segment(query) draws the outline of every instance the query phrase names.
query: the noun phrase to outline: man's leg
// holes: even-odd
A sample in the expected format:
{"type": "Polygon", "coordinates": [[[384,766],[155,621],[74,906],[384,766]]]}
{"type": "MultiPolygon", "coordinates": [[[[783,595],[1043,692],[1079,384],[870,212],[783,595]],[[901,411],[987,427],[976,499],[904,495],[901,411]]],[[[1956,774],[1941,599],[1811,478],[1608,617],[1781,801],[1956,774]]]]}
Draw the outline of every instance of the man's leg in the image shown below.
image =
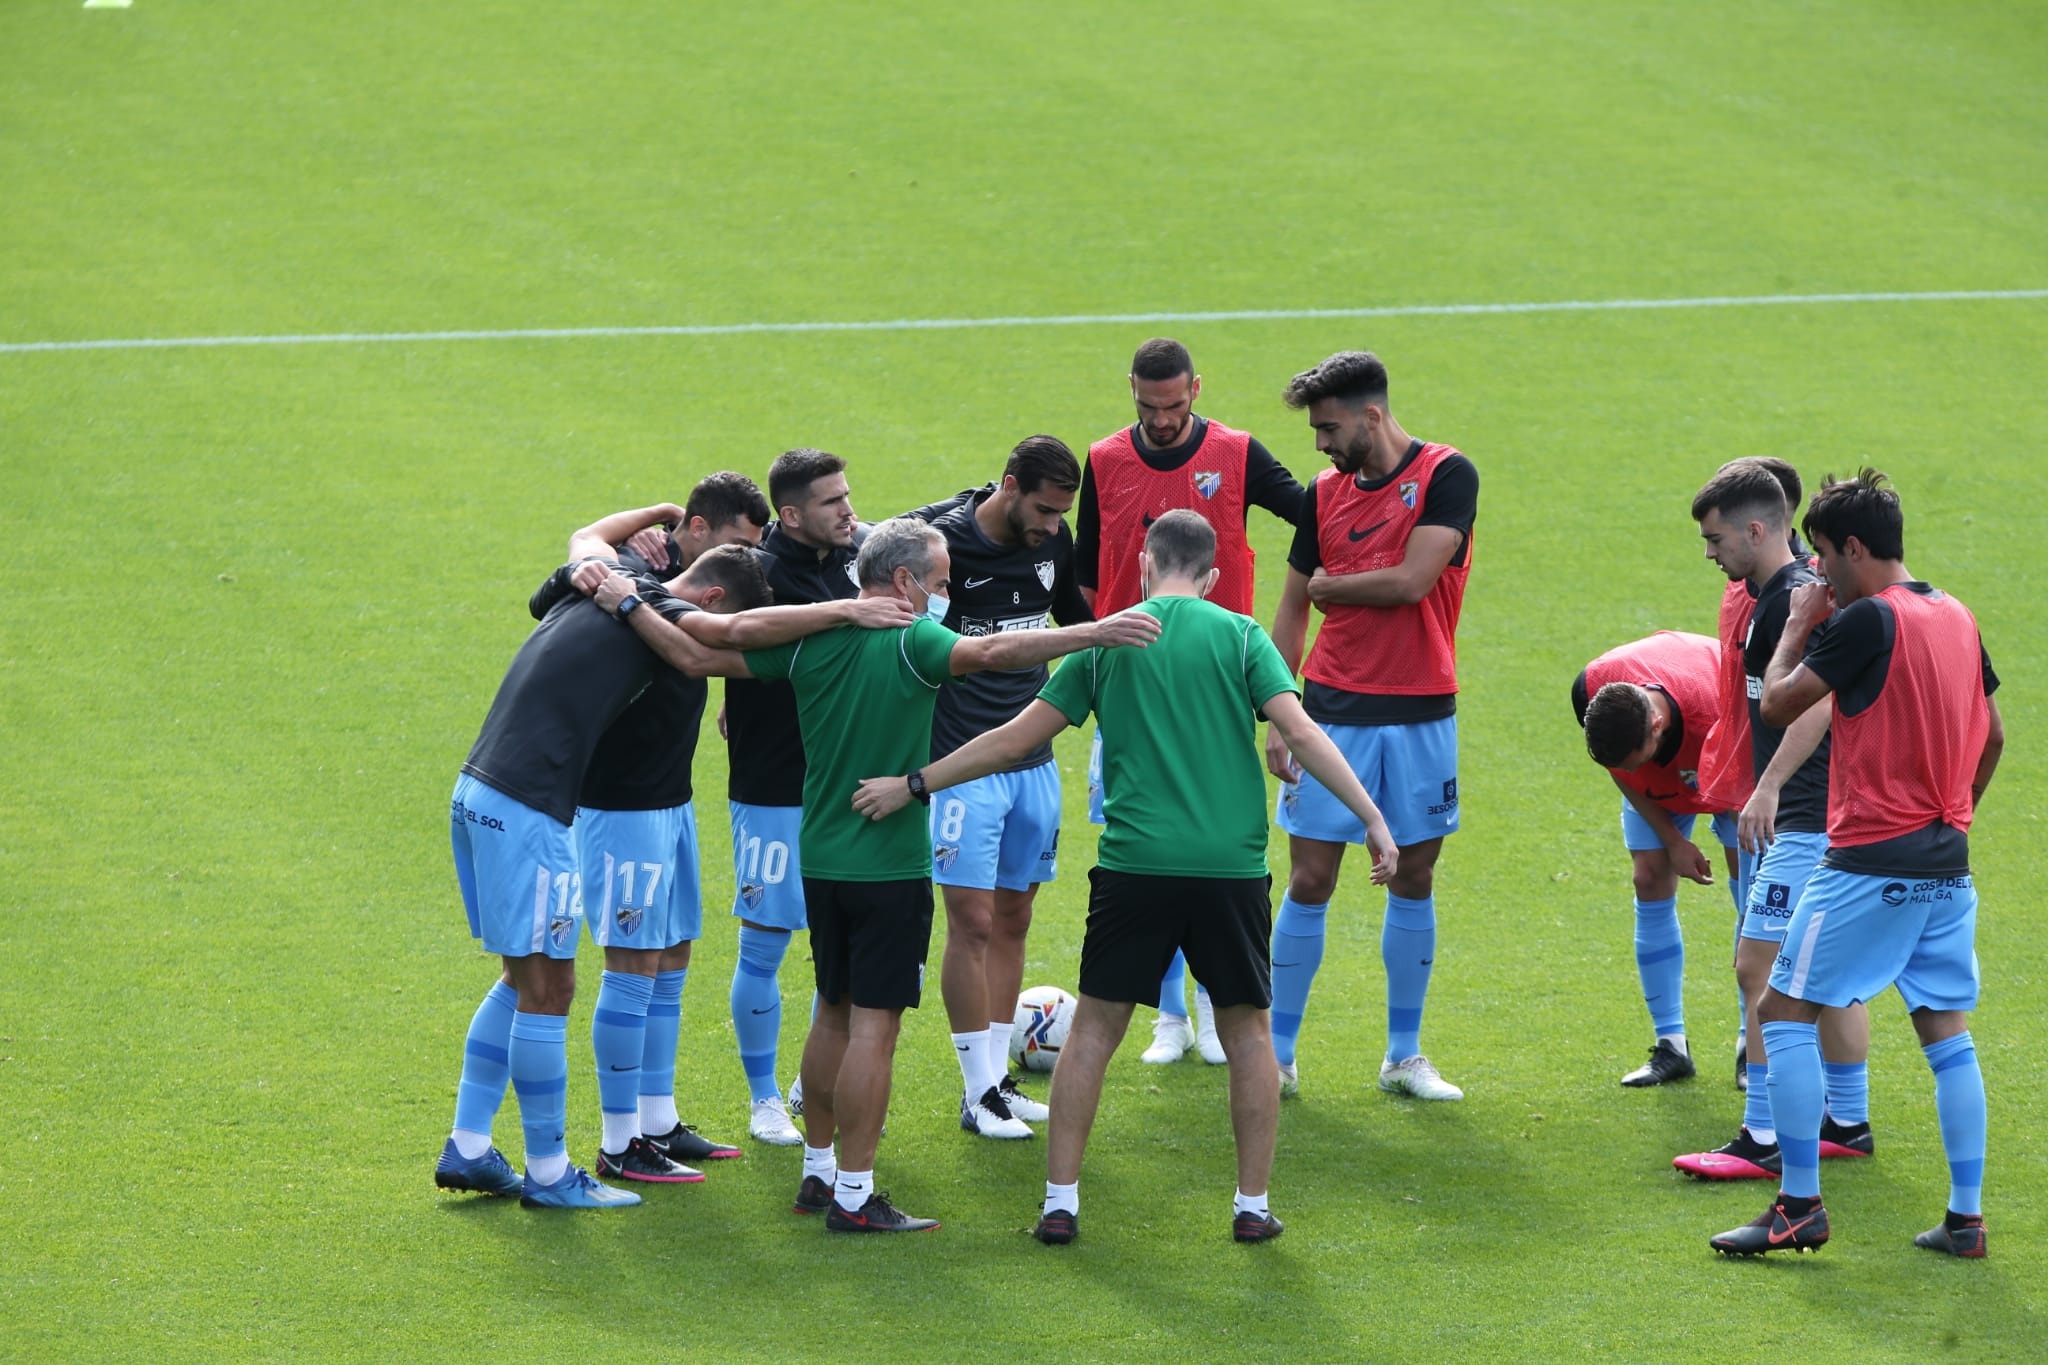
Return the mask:
{"type": "Polygon", "coordinates": [[[493,1144],[492,1129],[510,1079],[509,1062],[510,1032],[515,1015],[517,996],[506,972],[493,985],[475,1011],[465,1037],[462,1069],[452,1130],[435,1169],[437,1187],[502,1195],[517,1193],[522,1182],[493,1144]]]}
{"type": "Polygon", "coordinates": [[[1309,993],[1323,957],[1325,945],[1325,914],[1338,882],[1345,844],[1290,834],[1290,880],[1275,919],[1272,949],[1272,991],[1271,1034],[1281,1079],[1293,1093],[1298,1035],[1303,1023],[1309,993]]]}
{"type": "MultiPolygon", "coordinates": [[[[1677,875],[1669,856],[1647,823],[1624,801],[1622,819],[1625,844],[1630,851],[1634,892],[1634,946],[1643,997],[1652,1021],[1655,1038],[1648,1063],[1621,1078],[1624,1086],[1645,1087],[1688,1078],[1696,1073],[1685,1034],[1683,1003],[1684,944],[1677,908],[1677,875]]],[[[1695,818],[1684,814],[1672,818],[1688,836],[1695,818]]]]}
{"type": "Polygon", "coordinates": [[[1074,1019],[1053,1075],[1051,1095],[1052,1116],[1048,1128],[1048,1184],[1067,1187],[1077,1185],[1083,1153],[1096,1115],[1107,1066],[1128,1028],[1135,1007],[1134,1003],[1103,1000],[1083,993],[1078,996],[1074,1019]]]}
{"type": "Polygon", "coordinates": [[[769,1145],[794,1146],[802,1141],[785,1108],[777,1074],[783,1007],[778,975],[795,931],[807,926],[807,912],[798,867],[799,807],[766,807],[729,802],[736,889],[732,915],[739,920],[736,959],[729,992],[729,1005],[737,1049],[750,1094],[750,1136],[769,1145]]]}
{"type": "Polygon", "coordinates": [[[1869,1126],[1868,1057],[1870,1030],[1867,1006],[1859,1002],[1846,1008],[1825,1010],[1820,1020],[1820,1045],[1824,1060],[1827,1113],[1822,1136],[1823,1156],[1870,1155],[1874,1152],[1869,1126]]]}
{"type": "Polygon", "coordinates": [[[1951,1188],[1943,1226],[1917,1236],[1915,1244],[1973,1258],[1985,1255],[1981,1197],[1987,1144],[1988,1114],[1984,1083],[1965,1012],[1922,1009],[1911,1016],[1935,1081],[1938,1122],[1951,1178],[1951,1188]]]}
{"type": "MultiPolygon", "coordinates": [[[[844,1181],[848,1171],[872,1173],[881,1129],[886,1116],[893,1071],[893,1054],[900,1031],[901,1009],[870,1009],[855,1005],[849,1011],[847,1042],[833,1087],[833,1108],[839,1128],[842,1184],[841,1206],[857,1210],[861,1201],[847,1203],[844,1181]]],[[[810,1112],[807,1085],[806,1119],[810,1112]]]]}
{"type": "Polygon", "coordinates": [[[1026,943],[1037,890],[1035,883],[1020,890],[999,887],[995,892],[985,976],[989,1018],[988,1073],[996,1077],[999,1093],[1015,1119],[1043,1122],[1050,1114],[1046,1105],[1018,1091],[1009,1069],[1009,1047],[1014,1027],[1015,1003],[1022,991],[1026,943]]]}
{"type": "Polygon", "coordinates": [[[1277,1136],[1278,1100],[1277,1065],[1269,1031],[1268,1010],[1247,1005],[1217,1007],[1217,1029],[1230,1063],[1229,1103],[1236,1148],[1239,1196],[1258,1198],[1262,1212],[1268,1190],[1277,1136]]]}

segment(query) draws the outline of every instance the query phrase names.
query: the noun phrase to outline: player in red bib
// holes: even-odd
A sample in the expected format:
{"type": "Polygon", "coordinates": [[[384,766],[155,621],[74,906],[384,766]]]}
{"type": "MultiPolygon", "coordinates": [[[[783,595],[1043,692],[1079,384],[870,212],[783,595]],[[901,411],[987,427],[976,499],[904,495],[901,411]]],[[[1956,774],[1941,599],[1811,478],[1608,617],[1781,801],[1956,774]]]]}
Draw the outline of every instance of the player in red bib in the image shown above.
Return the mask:
{"type": "Polygon", "coordinates": [[[1782,1161],[1782,1192],[1757,1220],[1709,1239],[1715,1250],[1734,1255],[1818,1247],[1831,1235],[1818,1181],[1825,1080],[1817,1033],[1823,1012],[1846,1008],[1894,986],[1905,1001],[1935,1081],[1936,1106],[1951,1183],[1943,1222],[1914,1239],[1917,1246],[1968,1258],[1986,1255],[1981,1201],[1988,1121],[1984,1085],[1968,1025],[1979,991],[1974,935],[1978,899],[1969,865],[1968,830],[2004,747],[2003,725],[1992,695],[1998,684],[1971,613],[1952,597],[1912,577],[1903,564],[1903,512],[1881,473],[1865,468],[1854,479],[1826,482],[1802,521],[1827,581],[1795,589],[1782,635],[1765,673],[1760,712],[1764,722],[1787,726],[1824,699],[1832,697],[1826,853],[1795,910],[1758,1011],[1767,1054],[1769,1098],[1782,1161]]]}
{"type": "Polygon", "coordinates": [[[1703,635],[1666,631],[1619,647],[1593,660],[1572,684],[1573,708],[1584,728],[1588,755],[1608,770],[1623,797],[1622,828],[1634,871],[1635,958],[1656,1036],[1647,1064],[1622,1077],[1625,1087],[1653,1086],[1696,1074],[1685,1033],[1682,997],[1684,950],[1675,897],[1679,877],[1712,886],[1713,866],[1690,838],[1697,815],[1709,814],[1724,850],[1730,882],[1739,879],[1736,821],[1726,809],[1700,790],[1699,771],[1705,741],[1721,716],[1717,684],[1722,664],[1719,642],[1703,635]]]}
{"type": "MultiPolygon", "coordinates": [[[[1294,526],[1303,488],[1256,438],[1192,412],[1202,386],[1186,347],[1175,340],[1160,338],[1146,341],[1134,355],[1129,380],[1138,420],[1090,446],[1075,510],[1074,577],[1098,617],[1126,609],[1143,598],[1138,562],[1150,525],[1168,510],[1193,510],[1210,523],[1217,535],[1216,582],[1206,599],[1233,612],[1250,615],[1253,609],[1253,559],[1246,524],[1249,507],[1260,506],[1294,526]]],[[[1191,1027],[1185,1004],[1185,962],[1176,956],[1162,985],[1153,1042],[1142,1056],[1147,1063],[1174,1063],[1193,1045],[1213,1065],[1226,1061],[1206,993],[1197,988],[1198,1029],[1191,1027]]],[[[1092,823],[1103,824],[1100,729],[1092,741],[1089,776],[1089,810],[1092,823]]]]}
{"type": "MultiPolygon", "coordinates": [[[[1452,447],[1411,438],[1390,413],[1386,367],[1370,352],[1346,351],[1295,377],[1283,396],[1289,406],[1304,410],[1331,465],[1305,493],[1273,636],[1283,656],[1305,678],[1304,707],[1339,749],[1384,814],[1400,851],[1398,867],[1387,889],[1381,947],[1387,982],[1388,1042],[1378,1077],[1381,1089],[1429,1100],[1461,1100],[1463,1091],[1442,1079],[1420,1048],[1421,1019],[1437,947],[1433,873],[1444,837],[1458,828],[1455,634],[1471,559],[1479,475],[1469,460],[1452,447]],[[1311,604],[1326,618],[1304,667],[1302,656],[1311,604]]],[[[1310,988],[1324,953],[1325,919],[1347,844],[1365,842],[1365,830],[1312,775],[1303,775],[1278,733],[1268,733],[1267,766],[1284,781],[1277,821],[1290,838],[1290,881],[1274,923],[1272,1031],[1284,1095],[1298,1091],[1296,1048],[1310,988]]]]}

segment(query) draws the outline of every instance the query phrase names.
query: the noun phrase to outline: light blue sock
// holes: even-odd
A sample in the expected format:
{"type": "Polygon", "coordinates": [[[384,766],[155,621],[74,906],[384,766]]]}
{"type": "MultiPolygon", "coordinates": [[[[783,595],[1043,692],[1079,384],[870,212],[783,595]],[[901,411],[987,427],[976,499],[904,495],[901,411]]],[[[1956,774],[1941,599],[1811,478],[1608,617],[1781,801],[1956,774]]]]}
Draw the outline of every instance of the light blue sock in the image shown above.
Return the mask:
{"type": "Polygon", "coordinates": [[[1418,1054],[1421,1022],[1436,951],[1436,921],[1433,896],[1413,900],[1387,893],[1381,947],[1387,982],[1388,1042],[1386,1060],[1395,1063],[1418,1054]]]}
{"type": "Polygon", "coordinates": [[[1276,1058],[1282,1066],[1294,1064],[1297,1042],[1310,989],[1324,954],[1327,904],[1302,905],[1289,894],[1283,897],[1273,929],[1271,987],[1272,991],[1271,1028],[1276,1058]]]}
{"type": "Polygon", "coordinates": [[[1651,1016],[1655,1033],[1659,1036],[1684,1034],[1683,989],[1684,947],[1675,898],[1650,901],[1634,900],[1635,918],[1634,946],[1644,998],[1651,1016]]]}
{"type": "Polygon", "coordinates": [[[1186,965],[1184,955],[1177,950],[1161,982],[1159,1009],[1161,1013],[1175,1015],[1185,1019],[1188,1013],[1185,995],[1186,965]]]}
{"type": "MultiPolygon", "coordinates": [[[[649,1001],[654,987],[653,979],[635,974],[604,970],[593,1016],[592,1039],[601,1109],[607,1117],[607,1126],[623,1130],[623,1115],[634,1115],[636,1131],[643,1050],[649,1027],[649,1001]]],[[[607,1146],[606,1150],[623,1151],[623,1144],[607,1146]]]]}
{"type": "Polygon", "coordinates": [[[1981,1215],[1981,1200],[1987,1138],[1988,1116],[1983,1079],[1971,1034],[1967,1031],[1922,1049],[1935,1076],[1938,1123],[1952,1179],[1948,1210],[1957,1214],[1981,1215]]]}
{"type": "Polygon", "coordinates": [[[1867,1062],[1840,1064],[1824,1063],[1827,1113],[1837,1124],[1852,1125],[1868,1122],[1868,1075],[1867,1062]]]}
{"type": "Polygon", "coordinates": [[[788,933],[742,927],[738,930],[738,955],[730,993],[730,1008],[741,1061],[753,1102],[780,1097],[776,1074],[782,1010],[778,973],[792,936],[788,933]]]}
{"type": "Polygon", "coordinates": [[[566,1090],[567,1077],[566,1017],[516,1012],[510,1033],[509,1058],[512,1084],[519,1101],[527,1164],[530,1168],[537,1159],[563,1156],[566,1152],[566,1090]]]}
{"type": "Polygon", "coordinates": [[[637,1096],[673,1097],[677,1059],[681,1000],[687,976],[687,968],[660,972],[652,979],[637,1096]]]}
{"type": "Polygon", "coordinates": [[[453,1127],[471,1132],[490,1134],[510,1077],[508,1054],[511,1029],[516,1010],[517,991],[502,979],[493,985],[475,1012],[466,1037],[462,1072],[453,1127]]]}
{"type": "Polygon", "coordinates": [[[1789,1196],[1817,1198],[1820,1193],[1818,1139],[1824,1105],[1824,1083],[1817,1025],[1789,1021],[1765,1022],[1762,1027],[1768,1059],[1768,1089],[1773,1122],[1778,1138],[1783,1166],[1780,1189],[1789,1196]]]}
{"type": "Polygon", "coordinates": [[[1745,1096],[1743,1125],[1754,1135],[1775,1130],[1767,1082],[1768,1068],[1762,1060],[1751,1060],[1746,1065],[1747,1086],[1745,1096]]]}

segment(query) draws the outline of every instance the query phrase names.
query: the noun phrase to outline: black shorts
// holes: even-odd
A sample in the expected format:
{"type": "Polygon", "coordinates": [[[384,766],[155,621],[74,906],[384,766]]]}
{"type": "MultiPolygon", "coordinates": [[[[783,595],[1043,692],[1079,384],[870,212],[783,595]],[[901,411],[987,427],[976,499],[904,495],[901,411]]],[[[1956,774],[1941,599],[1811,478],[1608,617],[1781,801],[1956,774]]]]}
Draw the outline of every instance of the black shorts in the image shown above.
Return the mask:
{"type": "Polygon", "coordinates": [[[825,1001],[836,1004],[849,997],[853,1005],[876,1010],[918,1007],[934,915],[930,878],[867,882],[836,881],[806,877],[802,879],[813,954],[816,989],[825,1001]]]}
{"type": "Polygon", "coordinates": [[[1271,1003],[1271,878],[1229,879],[1131,874],[1096,867],[1090,871],[1091,893],[1082,951],[1079,987],[1084,994],[1116,1002],[1156,1002],[1159,984],[1177,949],[1183,951],[1189,968],[1218,1008],[1245,1005],[1268,1009],[1271,1003]]]}

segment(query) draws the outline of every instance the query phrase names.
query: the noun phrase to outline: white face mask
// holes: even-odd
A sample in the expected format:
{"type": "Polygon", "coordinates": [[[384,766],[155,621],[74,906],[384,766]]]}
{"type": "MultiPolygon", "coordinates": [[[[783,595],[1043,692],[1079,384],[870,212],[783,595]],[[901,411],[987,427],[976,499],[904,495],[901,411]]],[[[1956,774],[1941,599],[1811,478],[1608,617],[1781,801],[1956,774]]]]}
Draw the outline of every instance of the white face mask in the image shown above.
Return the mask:
{"type": "Polygon", "coordinates": [[[912,579],[922,590],[926,591],[928,600],[924,615],[936,623],[943,624],[950,609],[950,599],[932,592],[913,574],[912,579]]]}

